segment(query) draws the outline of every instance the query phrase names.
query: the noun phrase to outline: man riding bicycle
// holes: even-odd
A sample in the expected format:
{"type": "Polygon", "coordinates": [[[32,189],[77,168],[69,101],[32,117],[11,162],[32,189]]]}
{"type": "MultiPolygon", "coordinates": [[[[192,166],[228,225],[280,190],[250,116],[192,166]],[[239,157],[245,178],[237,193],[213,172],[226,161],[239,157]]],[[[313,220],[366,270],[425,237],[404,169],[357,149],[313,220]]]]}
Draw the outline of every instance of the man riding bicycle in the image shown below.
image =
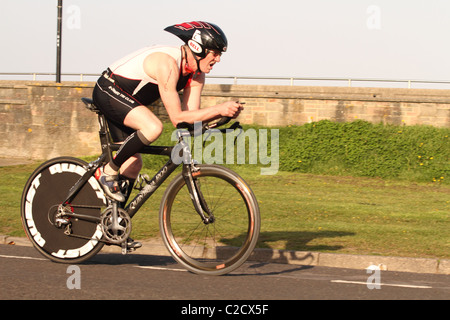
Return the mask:
{"type": "Polygon", "coordinates": [[[193,123],[197,121],[210,121],[224,116],[236,118],[243,106],[237,102],[231,101],[208,108],[200,109],[202,91],[205,81],[205,75],[211,71],[216,63],[220,62],[221,56],[227,49],[227,39],[222,30],[215,24],[199,21],[168,26],[165,30],[179,37],[185,43],[181,48],[158,46],[144,48],[125,57],[110,65],[98,80],[93,92],[93,101],[107,119],[112,138],[116,142],[124,142],[112,161],[97,171],[96,177],[109,197],[119,202],[126,202],[135,181],[142,167],[142,159],[139,152],[142,148],[156,140],[162,132],[163,126],[161,122],[146,106],[161,98],[171,121],[175,127],[180,122],[193,123]],[[120,179],[128,179],[130,183],[126,195],[121,192],[119,185],[120,179]],[[183,96],[181,100],[178,92],[183,90],[183,96]]]}

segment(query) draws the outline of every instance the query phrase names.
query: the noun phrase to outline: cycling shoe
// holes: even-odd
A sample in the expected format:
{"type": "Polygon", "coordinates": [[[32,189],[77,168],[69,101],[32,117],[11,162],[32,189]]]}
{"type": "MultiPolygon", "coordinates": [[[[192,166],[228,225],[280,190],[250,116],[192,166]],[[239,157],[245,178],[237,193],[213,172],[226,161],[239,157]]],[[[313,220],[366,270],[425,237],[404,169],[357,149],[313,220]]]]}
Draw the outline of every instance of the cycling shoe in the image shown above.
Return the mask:
{"type": "Polygon", "coordinates": [[[98,168],[95,174],[95,178],[97,179],[107,195],[108,196],[112,199],[117,201],[119,202],[123,202],[125,201],[125,197],[121,190],[119,183],[118,175],[109,175],[104,172],[104,167],[99,167],[101,168],[98,168]]]}

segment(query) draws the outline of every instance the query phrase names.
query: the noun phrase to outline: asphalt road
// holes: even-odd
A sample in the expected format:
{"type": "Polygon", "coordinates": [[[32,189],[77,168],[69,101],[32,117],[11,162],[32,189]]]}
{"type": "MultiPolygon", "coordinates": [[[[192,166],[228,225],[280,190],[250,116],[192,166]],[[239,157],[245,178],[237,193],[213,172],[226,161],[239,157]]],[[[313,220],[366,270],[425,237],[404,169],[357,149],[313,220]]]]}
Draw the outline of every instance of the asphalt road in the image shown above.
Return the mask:
{"type": "MultiPolygon", "coordinates": [[[[118,254],[99,254],[86,263],[76,266],[54,263],[45,259],[32,247],[0,245],[0,300],[62,300],[80,299],[85,300],[107,299],[112,300],[181,300],[169,311],[174,313],[207,311],[207,309],[192,309],[206,304],[201,300],[208,300],[209,306],[228,300],[237,303],[233,312],[248,312],[238,304],[244,301],[253,301],[252,304],[266,304],[269,309],[280,308],[279,304],[268,300],[288,300],[292,302],[281,306],[286,312],[286,307],[296,307],[295,301],[301,300],[368,299],[372,300],[387,299],[416,299],[420,300],[437,299],[448,300],[450,296],[450,276],[446,275],[380,271],[378,283],[374,277],[375,273],[368,274],[366,270],[358,270],[335,268],[298,266],[279,264],[248,262],[231,274],[217,277],[196,275],[186,271],[169,257],[132,254],[125,256],[118,254]],[[368,289],[368,282],[372,285],[380,284],[380,289],[368,289]]],[[[259,313],[268,313],[260,306],[259,313]]],[[[220,312],[225,313],[224,306],[220,312]]],[[[156,307],[162,304],[154,303],[156,307]]]]}

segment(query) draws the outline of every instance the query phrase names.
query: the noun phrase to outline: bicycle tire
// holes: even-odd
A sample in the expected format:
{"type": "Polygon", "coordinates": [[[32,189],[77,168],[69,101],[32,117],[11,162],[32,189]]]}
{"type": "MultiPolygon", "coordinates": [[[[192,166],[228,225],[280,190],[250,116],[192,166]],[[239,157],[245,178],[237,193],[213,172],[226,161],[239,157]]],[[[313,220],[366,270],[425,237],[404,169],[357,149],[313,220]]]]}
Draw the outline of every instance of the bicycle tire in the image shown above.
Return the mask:
{"type": "MultiPolygon", "coordinates": [[[[54,218],[58,207],[66,198],[70,189],[86,171],[85,167],[87,163],[79,159],[68,157],[60,157],[45,162],[35,170],[26,183],[21,200],[21,218],[24,229],[29,239],[37,250],[47,258],[55,262],[75,264],[82,262],[96,255],[103,248],[103,242],[99,241],[102,237],[101,227],[96,223],[78,219],[70,219],[70,226],[74,235],[70,236],[64,233],[64,228],[58,228],[55,224],[54,218]]],[[[106,207],[106,199],[100,186],[95,178],[91,177],[78,193],[70,204],[77,213],[100,218],[101,210],[106,207]]]]}
{"type": "Polygon", "coordinates": [[[198,165],[199,171],[195,173],[195,179],[200,182],[200,188],[208,206],[215,217],[215,221],[210,224],[204,224],[193,205],[182,174],[178,175],[169,185],[161,201],[159,222],[161,234],[165,245],[175,260],[192,272],[205,275],[221,275],[229,273],[242,265],[252,253],[258,240],[261,222],[259,208],[254,193],[243,179],[233,171],[217,165],[198,165]]]}

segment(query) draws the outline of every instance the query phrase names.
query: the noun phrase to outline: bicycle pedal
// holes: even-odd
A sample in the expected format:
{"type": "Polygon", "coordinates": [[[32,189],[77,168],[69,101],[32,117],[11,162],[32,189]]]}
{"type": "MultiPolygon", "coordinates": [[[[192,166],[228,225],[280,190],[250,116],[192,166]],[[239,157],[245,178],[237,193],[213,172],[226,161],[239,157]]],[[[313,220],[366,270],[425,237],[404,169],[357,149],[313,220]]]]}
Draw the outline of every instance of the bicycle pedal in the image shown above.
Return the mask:
{"type": "Polygon", "coordinates": [[[132,240],[130,241],[132,242],[126,241],[121,244],[122,250],[122,254],[125,255],[128,253],[134,252],[137,249],[142,247],[142,244],[139,242],[132,240]]]}

